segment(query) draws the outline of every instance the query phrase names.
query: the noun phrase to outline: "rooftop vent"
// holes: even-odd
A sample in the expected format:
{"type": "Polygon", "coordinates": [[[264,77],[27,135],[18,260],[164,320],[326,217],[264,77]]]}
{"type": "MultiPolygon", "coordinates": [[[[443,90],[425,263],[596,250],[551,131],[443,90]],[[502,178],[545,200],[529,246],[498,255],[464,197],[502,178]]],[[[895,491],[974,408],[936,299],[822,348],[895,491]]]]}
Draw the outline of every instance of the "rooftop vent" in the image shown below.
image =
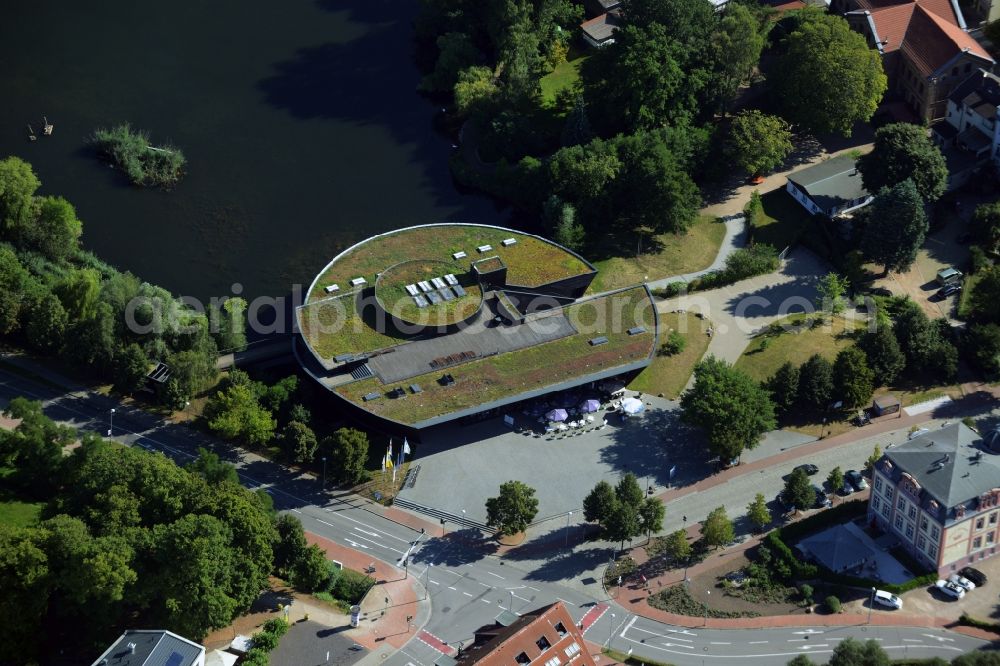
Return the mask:
{"type": "Polygon", "coordinates": [[[136,643],[132,642],[129,642],[126,647],[129,653],[130,654],[134,654],[136,649],[136,643]]]}

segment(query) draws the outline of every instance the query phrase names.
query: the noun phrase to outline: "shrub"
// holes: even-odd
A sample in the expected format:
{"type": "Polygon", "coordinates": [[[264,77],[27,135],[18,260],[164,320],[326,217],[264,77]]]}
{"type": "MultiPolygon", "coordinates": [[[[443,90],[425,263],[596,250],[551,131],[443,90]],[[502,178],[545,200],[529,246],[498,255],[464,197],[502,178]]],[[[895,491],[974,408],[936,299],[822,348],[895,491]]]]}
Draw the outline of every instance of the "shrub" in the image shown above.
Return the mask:
{"type": "Polygon", "coordinates": [[[1000,633],[1000,623],[988,621],[973,617],[967,614],[963,613],[957,622],[961,625],[969,626],[993,632],[1000,633]]]}
{"type": "Polygon", "coordinates": [[[970,252],[971,273],[975,274],[992,265],[992,262],[984,250],[979,245],[974,245],[969,248],[970,252]]]}
{"type": "Polygon", "coordinates": [[[665,356],[672,356],[680,353],[686,348],[686,338],[676,330],[672,330],[669,334],[666,340],[661,347],[661,354],[665,356]]]}
{"type": "Polygon", "coordinates": [[[824,602],[827,609],[832,613],[840,613],[842,609],[840,600],[835,596],[831,595],[826,598],[824,602]]]}
{"type": "Polygon", "coordinates": [[[720,279],[728,283],[736,282],[743,279],[771,272],[777,269],[779,265],[778,255],[774,247],[766,244],[758,244],[748,248],[741,248],[729,255],[726,260],[725,268],[720,279]]]}
{"type": "Polygon", "coordinates": [[[685,585],[677,584],[660,591],[648,598],[648,604],[654,608],[677,614],[691,616],[705,616],[719,618],[757,617],[759,613],[751,611],[743,612],[731,612],[708,608],[701,602],[694,599],[685,585]]]}
{"type": "Polygon", "coordinates": [[[164,186],[176,183],[181,177],[186,160],[182,152],[173,146],[155,148],[151,146],[148,134],[140,130],[133,131],[128,123],[109,129],[99,129],[94,132],[90,140],[100,153],[104,154],[119,168],[124,171],[133,184],[141,186],[164,186]]]}
{"type": "Polygon", "coordinates": [[[814,592],[814,588],[808,584],[802,584],[799,588],[799,590],[802,600],[805,604],[812,604],[812,596],[814,592]]]}
{"type": "Polygon", "coordinates": [[[254,647],[248,651],[241,662],[242,666],[268,666],[269,664],[268,652],[254,647]]]}
{"type": "Polygon", "coordinates": [[[345,602],[350,605],[358,604],[373,584],[373,580],[364,574],[350,569],[342,569],[337,572],[336,578],[331,586],[331,592],[334,597],[345,602]]]}
{"type": "Polygon", "coordinates": [[[666,284],[664,287],[651,290],[652,294],[656,297],[662,299],[670,298],[678,295],[687,288],[688,284],[680,280],[666,284]]]}

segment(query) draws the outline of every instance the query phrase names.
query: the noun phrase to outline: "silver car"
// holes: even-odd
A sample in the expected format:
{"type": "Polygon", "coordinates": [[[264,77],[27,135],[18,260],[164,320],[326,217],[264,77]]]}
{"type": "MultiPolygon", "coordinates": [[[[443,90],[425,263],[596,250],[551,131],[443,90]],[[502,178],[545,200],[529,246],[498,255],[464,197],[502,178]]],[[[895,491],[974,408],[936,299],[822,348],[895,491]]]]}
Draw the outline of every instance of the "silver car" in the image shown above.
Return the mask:
{"type": "Polygon", "coordinates": [[[976,588],[976,585],[970,580],[956,573],[949,576],[948,581],[959,586],[965,590],[970,591],[976,588]]]}

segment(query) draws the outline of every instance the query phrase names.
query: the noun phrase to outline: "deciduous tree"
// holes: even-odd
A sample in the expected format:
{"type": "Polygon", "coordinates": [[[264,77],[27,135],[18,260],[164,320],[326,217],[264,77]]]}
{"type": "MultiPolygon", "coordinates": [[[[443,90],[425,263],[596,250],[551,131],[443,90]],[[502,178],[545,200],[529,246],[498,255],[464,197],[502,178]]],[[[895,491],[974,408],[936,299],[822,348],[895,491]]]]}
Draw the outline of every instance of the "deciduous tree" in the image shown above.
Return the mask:
{"type": "Polygon", "coordinates": [[[730,543],[734,540],[734,527],[732,522],[728,517],[726,513],[725,507],[721,506],[712,510],[701,527],[702,536],[708,546],[717,548],[730,543]]]}
{"type": "Polygon", "coordinates": [[[849,137],[855,122],[870,120],[888,87],[879,52],[868,46],[863,36],[850,28],[846,20],[839,16],[815,13],[808,15],[786,39],[785,51],[776,64],[771,79],[785,119],[816,133],[838,132],[849,137]]]}
{"type": "Polygon", "coordinates": [[[869,331],[862,335],[858,342],[859,348],[863,350],[867,357],[868,363],[874,373],[875,380],[878,385],[886,385],[891,384],[906,366],[906,358],[901,349],[892,327],[888,325],[878,325],[875,329],[869,331]]]}
{"type": "Polygon", "coordinates": [[[777,412],[781,414],[785,413],[792,408],[796,401],[799,393],[800,369],[787,360],[765,383],[765,387],[769,392],[777,412]]]}
{"type": "Polygon", "coordinates": [[[695,385],[681,397],[682,418],[689,423],[703,428],[707,434],[710,449],[726,461],[739,456],[744,449],[756,447],[764,433],[775,428],[774,406],[766,391],[749,377],[724,361],[711,356],[695,365],[695,385]]]}
{"type": "Polygon", "coordinates": [[[729,141],[736,163],[751,175],[763,174],[780,165],[792,150],[791,133],[788,123],[779,117],[766,114],[754,109],[741,111],[734,117],[730,129],[729,141]]]}
{"type": "Polygon", "coordinates": [[[788,478],[784,487],[783,494],[785,501],[792,505],[801,512],[810,508],[815,504],[816,498],[815,492],[805,471],[801,469],[795,469],[788,478]]]}
{"type": "Polygon", "coordinates": [[[803,404],[819,409],[825,409],[830,402],[833,391],[833,368],[829,361],[820,355],[816,354],[811,357],[800,367],[799,396],[803,404]]]}
{"type": "Polygon", "coordinates": [[[340,428],[330,437],[325,438],[322,447],[323,454],[328,456],[333,474],[339,481],[350,484],[354,484],[362,480],[365,474],[365,465],[368,459],[369,441],[366,433],[359,430],[347,428],[340,428]]]}
{"type": "Polygon", "coordinates": [[[219,455],[199,446],[197,458],[186,466],[187,470],[200,476],[210,485],[214,485],[225,482],[239,484],[239,477],[235,466],[222,460],[219,455]]]}
{"type": "Polygon", "coordinates": [[[845,302],[844,297],[849,285],[847,279],[834,272],[829,272],[819,282],[816,287],[818,294],[816,298],[816,304],[819,309],[835,315],[841,313],[845,308],[845,302]]]}
{"type": "Polygon", "coordinates": [[[520,481],[513,480],[501,484],[499,495],[486,500],[487,520],[487,525],[496,529],[500,535],[510,536],[525,531],[538,512],[538,501],[535,497],[535,490],[520,481]]]}
{"type": "Polygon", "coordinates": [[[601,523],[605,522],[612,512],[617,501],[613,487],[607,482],[602,480],[598,482],[589,494],[584,498],[583,505],[584,516],[587,521],[601,523]]]}
{"type": "Polygon", "coordinates": [[[293,421],[288,423],[282,431],[281,444],[285,454],[298,463],[308,464],[313,461],[318,445],[317,439],[314,432],[305,424],[293,421]]]}
{"type": "Polygon", "coordinates": [[[929,203],[937,200],[944,193],[949,171],[939,147],[931,141],[925,128],[911,123],[892,123],[879,128],[875,134],[873,150],[860,158],[857,164],[866,189],[870,192],[876,192],[884,188],[890,188],[908,179],[912,180],[923,201],[929,203]]]}
{"type": "Polygon", "coordinates": [[[832,493],[836,494],[844,485],[844,476],[841,468],[838,466],[833,469],[829,473],[826,480],[830,488],[832,493]]]}
{"type": "Polygon", "coordinates": [[[763,494],[757,493],[753,501],[747,505],[747,516],[756,531],[760,531],[770,523],[772,519],[770,511],[766,505],[766,501],[763,494]]]}
{"type": "Polygon", "coordinates": [[[683,562],[688,560],[691,556],[693,549],[687,538],[686,530],[680,529],[671,533],[666,537],[665,548],[665,554],[674,562],[683,562]]]}

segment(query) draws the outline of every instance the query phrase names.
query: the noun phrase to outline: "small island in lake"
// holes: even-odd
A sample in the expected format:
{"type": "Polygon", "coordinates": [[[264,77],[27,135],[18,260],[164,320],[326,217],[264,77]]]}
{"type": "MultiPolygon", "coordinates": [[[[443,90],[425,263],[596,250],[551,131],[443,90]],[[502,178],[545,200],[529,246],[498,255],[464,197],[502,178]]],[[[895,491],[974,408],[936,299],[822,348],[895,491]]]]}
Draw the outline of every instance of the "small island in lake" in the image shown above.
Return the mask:
{"type": "Polygon", "coordinates": [[[179,149],[170,145],[155,147],[151,145],[148,134],[141,130],[133,130],[127,122],[110,129],[97,129],[89,140],[97,149],[99,153],[109,158],[115,166],[123,170],[133,184],[141,186],[169,186],[178,182],[183,174],[186,159],[179,149]]]}

